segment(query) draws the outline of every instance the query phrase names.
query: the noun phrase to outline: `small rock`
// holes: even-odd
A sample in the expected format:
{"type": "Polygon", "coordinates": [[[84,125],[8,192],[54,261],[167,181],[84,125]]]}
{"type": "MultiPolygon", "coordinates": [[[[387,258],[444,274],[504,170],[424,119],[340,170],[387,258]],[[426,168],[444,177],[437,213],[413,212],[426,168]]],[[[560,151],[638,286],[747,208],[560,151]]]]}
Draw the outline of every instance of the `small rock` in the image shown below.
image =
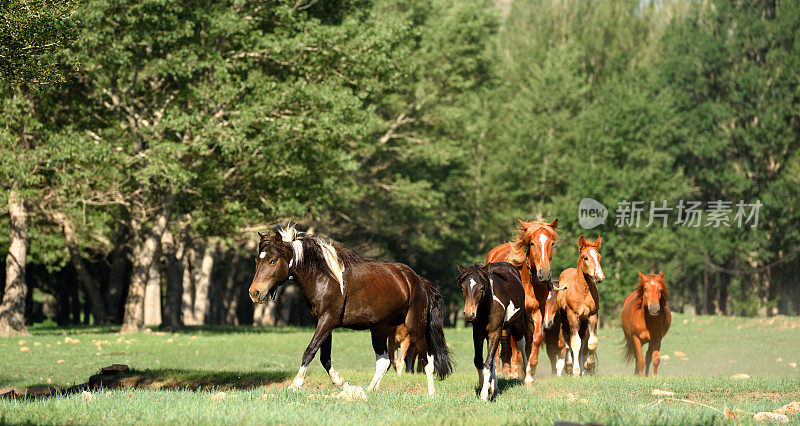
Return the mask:
{"type": "Polygon", "coordinates": [[[800,413],[800,401],[794,401],[778,409],[774,410],[774,413],[785,415],[792,415],[800,413]]]}
{"type": "Polygon", "coordinates": [[[198,336],[196,335],[192,335],[190,338],[190,340],[194,340],[197,339],[198,336]]]}
{"type": "Polygon", "coordinates": [[[671,359],[672,358],[668,355],[661,355],[660,358],[661,361],[667,361],[671,359]]]}
{"type": "Polygon", "coordinates": [[[679,351],[674,351],[674,355],[679,358],[684,358],[688,356],[683,352],[679,351]]]}
{"type": "Polygon", "coordinates": [[[760,422],[764,421],[769,422],[778,422],[785,423],[789,422],[788,416],[781,414],[770,412],[760,412],[755,414],[753,418],[755,422],[760,422]]]}
{"type": "Polygon", "coordinates": [[[168,338],[166,341],[166,343],[173,343],[174,339],[172,338],[168,338]]]}
{"type": "Polygon", "coordinates": [[[72,338],[68,336],[66,338],[65,336],[64,342],[67,343],[75,344],[80,343],[80,339],[72,338]]]}
{"type": "Polygon", "coordinates": [[[30,351],[30,348],[26,346],[22,346],[21,348],[20,346],[20,352],[26,352],[30,351]]]}
{"type": "Polygon", "coordinates": [[[34,346],[41,346],[41,343],[39,342],[34,342],[34,344],[33,342],[34,346]]]}
{"type": "Polygon", "coordinates": [[[751,376],[747,375],[749,374],[741,373],[737,373],[739,374],[735,374],[730,377],[731,379],[744,380],[751,379],[751,376]]]}
{"type": "Polygon", "coordinates": [[[656,396],[675,396],[676,394],[675,392],[663,390],[655,388],[651,391],[651,395],[656,396]]]}
{"type": "Polygon", "coordinates": [[[60,360],[57,360],[57,364],[64,364],[65,362],[66,361],[62,359],[58,359],[60,360]]]}
{"type": "Polygon", "coordinates": [[[793,362],[788,365],[793,368],[797,368],[798,364],[795,362],[793,362]]]}
{"type": "Polygon", "coordinates": [[[218,392],[218,393],[210,397],[210,401],[218,401],[222,400],[226,398],[226,393],[224,392],[218,392]]]}
{"type": "Polygon", "coordinates": [[[19,346],[25,345],[26,344],[25,340],[19,340],[18,343],[19,346]]]}
{"type": "Polygon", "coordinates": [[[777,362],[779,363],[783,361],[783,359],[779,357],[776,359],[776,363],[777,362]]]}
{"type": "Polygon", "coordinates": [[[93,401],[95,397],[93,394],[87,391],[83,391],[81,395],[82,400],[87,401],[93,401]]]}

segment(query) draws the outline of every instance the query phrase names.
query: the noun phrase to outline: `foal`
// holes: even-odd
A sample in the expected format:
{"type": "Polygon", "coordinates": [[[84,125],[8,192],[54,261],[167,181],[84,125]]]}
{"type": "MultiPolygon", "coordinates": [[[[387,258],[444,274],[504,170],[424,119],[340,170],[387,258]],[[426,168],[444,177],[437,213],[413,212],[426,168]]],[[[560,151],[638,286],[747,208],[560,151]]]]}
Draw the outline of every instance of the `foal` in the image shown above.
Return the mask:
{"type": "MultiPolygon", "coordinates": [[[[599,252],[601,241],[600,235],[595,242],[588,242],[580,235],[579,240],[579,252],[577,268],[569,268],[560,274],[559,285],[566,288],[558,292],[558,304],[566,315],[566,325],[570,332],[570,339],[566,342],[572,354],[572,373],[576,376],[586,371],[592,371],[594,366],[594,355],[598,342],[596,332],[598,320],[599,297],[596,284],[604,280],[604,274],[600,262],[601,256],[599,252]],[[586,344],[587,353],[585,359],[581,359],[582,343],[586,344]],[[586,330],[586,335],[581,336],[581,329],[584,325],[586,330]]],[[[557,363],[558,375],[565,364],[565,353],[561,354],[557,363]]]]}
{"type": "Polygon", "coordinates": [[[668,304],[669,289],[663,279],[664,271],[657,275],[645,275],[639,272],[640,281],[637,288],[624,301],[622,313],[622,328],[625,335],[626,350],[625,357],[629,361],[635,358],[636,362],[635,374],[640,376],[649,374],[651,359],[653,366],[653,375],[657,375],[657,371],[660,360],[659,353],[662,339],[670,327],[671,321],[671,314],[668,304]],[[645,360],[642,354],[642,345],[649,342],[645,360]]]}
{"type": "Polygon", "coordinates": [[[476,264],[465,267],[458,265],[460,275],[458,279],[464,298],[464,320],[473,324],[474,362],[482,388],[480,394],[481,400],[487,400],[489,396],[495,396],[497,389],[497,380],[494,361],[503,329],[507,330],[511,336],[515,340],[524,360],[522,369],[526,372],[525,383],[532,383],[531,369],[524,368],[528,362],[526,355],[531,353],[533,330],[533,323],[524,308],[525,295],[517,268],[510,263],[500,262],[483,266],[476,264]],[[483,348],[484,340],[488,340],[488,353],[483,359],[483,348]]]}

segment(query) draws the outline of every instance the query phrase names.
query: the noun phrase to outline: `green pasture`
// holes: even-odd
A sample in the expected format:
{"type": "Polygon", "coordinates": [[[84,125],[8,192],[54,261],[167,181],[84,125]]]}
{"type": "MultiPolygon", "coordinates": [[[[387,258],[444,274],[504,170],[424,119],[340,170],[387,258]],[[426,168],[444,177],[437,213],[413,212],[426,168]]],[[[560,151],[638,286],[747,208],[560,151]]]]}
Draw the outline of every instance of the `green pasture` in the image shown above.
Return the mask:
{"type": "MultiPolygon", "coordinates": [[[[0,387],[64,386],[82,383],[104,366],[122,362],[152,382],[151,389],[95,391],[93,400],[86,400],[79,394],[32,400],[0,400],[0,423],[285,423],[536,423],[551,424],[557,421],[594,422],[611,424],[648,423],[692,424],[725,422],[717,409],[739,410],[739,419],[747,419],[746,412],[771,411],[800,397],[800,318],[779,317],[764,319],[675,315],[673,327],[663,344],[663,352],[671,358],[661,363],[661,375],[655,378],[632,378],[632,366],[621,362],[621,330],[613,328],[600,329],[598,376],[551,378],[547,358],[542,352],[536,382],[528,388],[513,380],[500,380],[501,392],[494,402],[484,403],[476,398],[476,375],[472,366],[471,329],[465,328],[445,330],[456,363],[455,374],[437,385],[438,395],[430,399],[426,394],[423,374],[397,376],[392,370],[384,379],[381,390],[367,394],[367,401],[349,402],[331,397],[337,392],[316,359],[310,370],[305,390],[297,392],[285,390],[296,371],[303,350],[312,336],[311,328],[201,328],[178,333],[154,332],[122,336],[108,329],[61,329],[36,326],[29,337],[0,339],[0,387]],[[651,396],[653,388],[676,392],[675,398],[696,402],[705,406],[651,396]],[[752,380],[730,379],[731,374],[747,373],[752,380]],[[225,399],[214,401],[210,398],[220,391],[226,391],[225,399]]],[[[334,332],[333,364],[351,384],[366,386],[375,368],[368,333],[342,330],[334,332]]]]}

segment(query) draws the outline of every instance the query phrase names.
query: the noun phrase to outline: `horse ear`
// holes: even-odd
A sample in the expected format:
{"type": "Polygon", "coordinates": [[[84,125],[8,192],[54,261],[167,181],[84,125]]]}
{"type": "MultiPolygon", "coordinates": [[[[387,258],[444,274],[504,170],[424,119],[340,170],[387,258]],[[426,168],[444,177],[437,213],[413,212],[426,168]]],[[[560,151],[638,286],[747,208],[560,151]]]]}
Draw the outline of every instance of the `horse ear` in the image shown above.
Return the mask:
{"type": "Polygon", "coordinates": [[[272,240],[277,243],[282,241],[282,238],[279,231],[275,229],[272,238],[272,240]]]}
{"type": "Polygon", "coordinates": [[[459,273],[459,274],[463,273],[463,271],[465,268],[460,264],[455,265],[457,266],[459,273]]]}
{"type": "Polygon", "coordinates": [[[599,250],[601,243],[601,237],[600,234],[594,244],[599,250]]]}
{"type": "Polygon", "coordinates": [[[580,236],[578,241],[579,247],[579,249],[581,249],[587,245],[586,242],[585,238],[582,236],[580,236]]]}
{"type": "Polygon", "coordinates": [[[641,281],[644,281],[645,277],[645,275],[640,271],[639,270],[638,274],[641,281]]]}
{"type": "Polygon", "coordinates": [[[558,224],[558,219],[556,218],[549,226],[550,228],[555,229],[557,228],[558,224]]]}
{"type": "Polygon", "coordinates": [[[257,231],[258,237],[259,235],[260,240],[263,240],[264,239],[264,235],[259,232],[261,231],[257,231]]]}
{"type": "Polygon", "coordinates": [[[519,219],[517,219],[520,224],[520,229],[526,229],[528,227],[528,223],[525,222],[518,218],[519,219]]]}
{"type": "Polygon", "coordinates": [[[664,275],[664,271],[662,270],[659,275],[663,280],[664,275]]]}

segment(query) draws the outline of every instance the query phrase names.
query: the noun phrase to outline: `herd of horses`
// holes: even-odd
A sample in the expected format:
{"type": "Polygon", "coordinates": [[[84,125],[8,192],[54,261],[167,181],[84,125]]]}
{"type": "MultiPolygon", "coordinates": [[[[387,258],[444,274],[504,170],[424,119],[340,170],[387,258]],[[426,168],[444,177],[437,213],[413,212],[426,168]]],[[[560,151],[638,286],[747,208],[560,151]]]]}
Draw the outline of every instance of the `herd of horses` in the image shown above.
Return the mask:
{"type": "MultiPolygon", "coordinates": [[[[249,289],[250,298],[258,304],[275,297],[279,287],[293,280],[299,288],[317,324],[314,334],[302,357],[301,365],[289,388],[301,389],[309,365],[320,349],[320,361],[335,386],[346,386],[347,382],[333,367],[331,358],[332,330],[339,327],[370,331],[376,362],[375,373],[367,390],[379,389],[382,378],[393,363],[399,375],[419,359],[419,369],[425,372],[429,396],[435,393],[434,376],[444,380],[453,370],[443,330],[444,302],[437,286],[400,263],[361,258],[349,249],[330,243],[319,237],[300,232],[291,225],[260,237],[255,274],[249,289]]],[[[561,272],[555,287],[550,266],[557,237],[558,219],[550,223],[543,221],[520,222],[516,238],[489,251],[485,264],[458,265],[458,281],[464,300],[463,319],[473,325],[474,365],[478,372],[481,399],[491,399],[497,392],[496,364],[501,364],[504,375],[522,379],[530,385],[537,368],[540,346],[545,343],[553,374],[561,375],[565,369],[575,376],[596,372],[598,339],[596,334],[600,301],[598,287],[605,277],[601,263],[601,236],[593,242],[579,236],[577,265],[561,272]]],[[[626,358],[635,360],[637,375],[647,375],[652,362],[653,374],[657,374],[661,341],[670,326],[671,316],[667,301],[669,292],[662,273],[654,275],[639,274],[638,287],[623,301],[622,326],[625,338],[626,358]],[[647,354],[643,356],[642,344],[648,344],[647,354]]]]}

